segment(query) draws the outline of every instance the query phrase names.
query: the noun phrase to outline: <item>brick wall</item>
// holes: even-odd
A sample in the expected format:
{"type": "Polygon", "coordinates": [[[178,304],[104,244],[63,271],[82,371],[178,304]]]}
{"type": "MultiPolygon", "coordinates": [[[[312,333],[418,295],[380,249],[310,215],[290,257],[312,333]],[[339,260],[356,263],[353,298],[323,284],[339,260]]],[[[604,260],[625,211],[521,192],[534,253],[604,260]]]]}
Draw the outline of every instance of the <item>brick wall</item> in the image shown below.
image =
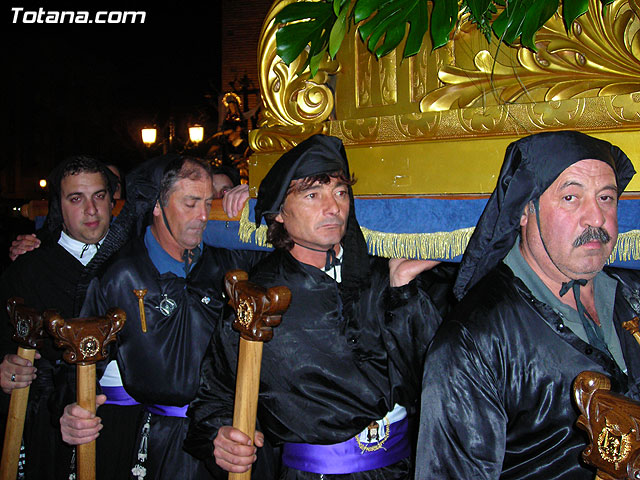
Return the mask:
{"type": "MultiPolygon", "coordinates": [[[[231,91],[230,82],[236,81],[236,89],[242,89],[241,79],[246,76],[250,81],[248,88],[259,89],[257,58],[258,41],[263,21],[274,0],[222,0],[222,50],[221,87],[223,92],[231,91]]],[[[249,110],[255,106],[258,96],[251,93],[248,97],[249,110]]]]}

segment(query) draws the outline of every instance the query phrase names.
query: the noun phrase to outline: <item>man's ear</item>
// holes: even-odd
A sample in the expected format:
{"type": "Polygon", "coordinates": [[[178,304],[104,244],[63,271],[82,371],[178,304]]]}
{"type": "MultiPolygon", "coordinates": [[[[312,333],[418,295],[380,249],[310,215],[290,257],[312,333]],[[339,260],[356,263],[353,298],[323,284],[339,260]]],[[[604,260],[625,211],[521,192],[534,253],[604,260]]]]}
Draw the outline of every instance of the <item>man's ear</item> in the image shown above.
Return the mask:
{"type": "Polygon", "coordinates": [[[275,221],[279,223],[283,223],[282,213],[280,212],[279,212],[274,219],[275,221]]]}
{"type": "Polygon", "coordinates": [[[535,206],[534,208],[533,202],[529,202],[525,207],[520,220],[520,226],[522,227],[527,225],[529,215],[534,214],[535,214],[535,206]]]}
{"type": "Polygon", "coordinates": [[[154,207],[153,211],[153,215],[155,216],[159,216],[163,213],[162,212],[159,202],[157,201],[154,207]]]}

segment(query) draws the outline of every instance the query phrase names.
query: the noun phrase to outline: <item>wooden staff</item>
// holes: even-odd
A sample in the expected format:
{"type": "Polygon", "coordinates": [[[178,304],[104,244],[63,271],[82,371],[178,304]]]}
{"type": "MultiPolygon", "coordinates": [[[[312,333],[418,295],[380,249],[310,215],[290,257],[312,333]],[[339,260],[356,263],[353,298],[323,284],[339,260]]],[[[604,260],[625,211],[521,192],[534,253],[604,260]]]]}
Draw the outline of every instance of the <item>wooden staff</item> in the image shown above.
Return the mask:
{"type": "MultiPolygon", "coordinates": [[[[95,363],[107,357],[107,345],[116,339],[116,334],[123,328],[126,318],[125,312],[117,308],[112,308],[102,317],[77,318],[65,320],[60,315],[45,313],[45,320],[47,328],[55,340],[58,347],[66,348],[63,357],[66,362],[77,365],[77,402],[79,406],[93,413],[96,413],[96,376],[95,363]]],[[[77,479],[82,480],[95,480],[95,441],[88,443],[77,446],[77,479]]]]}
{"type": "Polygon", "coordinates": [[[640,331],[639,327],[640,321],[637,316],[630,320],[622,323],[622,326],[633,335],[636,341],[640,344],[640,331]]]}
{"type": "Polygon", "coordinates": [[[640,438],[637,432],[637,420],[640,416],[640,403],[619,394],[610,391],[611,385],[609,378],[598,372],[585,371],[580,373],[574,381],[573,387],[574,401],[580,412],[576,425],[588,433],[589,443],[582,453],[583,460],[597,469],[596,480],[634,480],[640,477],[640,438]]]}
{"type": "MultiPolygon", "coordinates": [[[[15,480],[17,472],[26,411],[30,387],[29,386],[22,388],[16,388],[12,390],[11,394],[0,467],[0,480],[15,480]]],[[[45,336],[42,313],[32,308],[25,306],[23,298],[10,298],[7,302],[7,310],[10,321],[14,329],[13,340],[19,344],[17,355],[30,361],[33,365],[35,358],[36,349],[41,348],[45,336]]]]}
{"type": "MultiPolygon", "coordinates": [[[[267,289],[247,281],[248,277],[246,272],[239,270],[227,272],[225,279],[225,287],[230,298],[229,302],[236,312],[233,328],[240,332],[239,351],[233,421],[233,426],[249,436],[253,442],[255,431],[263,343],[269,341],[273,336],[273,328],[280,324],[282,315],[288,307],[291,299],[291,291],[285,287],[274,287],[267,289]]],[[[229,473],[229,480],[245,480],[251,477],[251,469],[244,473],[229,473]]]]}

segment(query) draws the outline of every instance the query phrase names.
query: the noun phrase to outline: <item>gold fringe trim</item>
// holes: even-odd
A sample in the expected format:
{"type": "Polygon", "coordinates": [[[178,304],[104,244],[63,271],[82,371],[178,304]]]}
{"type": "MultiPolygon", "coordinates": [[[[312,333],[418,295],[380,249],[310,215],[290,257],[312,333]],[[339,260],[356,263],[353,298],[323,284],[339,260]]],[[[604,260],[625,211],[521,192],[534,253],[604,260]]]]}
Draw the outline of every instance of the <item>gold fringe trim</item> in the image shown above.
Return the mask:
{"type": "Polygon", "coordinates": [[[257,230],[255,223],[249,220],[249,201],[247,201],[243,208],[239,224],[239,240],[245,243],[253,243],[263,247],[272,247],[272,245],[268,244],[266,239],[267,235],[267,229],[266,225],[261,225],[257,230]],[[255,233],[255,237],[252,241],[252,237],[255,233]]]}
{"type": "Polygon", "coordinates": [[[460,229],[449,232],[419,233],[408,234],[402,233],[388,233],[361,228],[368,246],[369,252],[373,255],[389,258],[449,259],[451,259],[463,253],[475,228],[473,227],[460,229]]]}
{"type": "MultiPolygon", "coordinates": [[[[463,254],[475,227],[464,228],[448,232],[420,233],[391,233],[376,231],[361,227],[370,254],[388,258],[451,259],[463,254]]],[[[616,258],[621,261],[640,260],[640,230],[634,230],[618,234],[618,239],[608,263],[613,262],[616,258]]],[[[254,222],[249,221],[249,202],[245,203],[239,224],[239,240],[245,243],[252,243],[265,247],[271,247],[266,240],[267,227],[262,224],[257,230],[254,222]]]]}
{"type": "Polygon", "coordinates": [[[619,233],[616,245],[613,250],[608,263],[615,261],[616,257],[621,261],[640,260],[640,230],[632,230],[623,233],[619,233]]]}

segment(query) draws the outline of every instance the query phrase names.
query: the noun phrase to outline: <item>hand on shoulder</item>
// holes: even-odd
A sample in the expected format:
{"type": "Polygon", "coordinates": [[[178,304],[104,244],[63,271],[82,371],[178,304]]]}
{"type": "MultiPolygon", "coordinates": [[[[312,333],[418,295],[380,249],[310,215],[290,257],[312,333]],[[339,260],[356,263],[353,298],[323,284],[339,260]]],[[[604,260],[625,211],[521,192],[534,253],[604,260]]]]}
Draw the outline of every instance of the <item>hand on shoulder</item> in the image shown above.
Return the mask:
{"type": "Polygon", "coordinates": [[[31,251],[39,247],[42,242],[37,238],[35,234],[26,234],[24,235],[18,235],[15,240],[11,244],[9,251],[9,256],[11,261],[15,261],[17,257],[29,251],[31,251]]]}
{"type": "Polygon", "coordinates": [[[407,284],[413,280],[417,275],[438,265],[441,261],[427,260],[414,260],[402,258],[389,259],[390,286],[395,287],[399,287],[407,284]]]}
{"type": "Polygon", "coordinates": [[[241,184],[226,192],[223,197],[223,208],[225,212],[230,218],[234,218],[240,213],[249,197],[249,186],[245,184],[241,184]]]}

